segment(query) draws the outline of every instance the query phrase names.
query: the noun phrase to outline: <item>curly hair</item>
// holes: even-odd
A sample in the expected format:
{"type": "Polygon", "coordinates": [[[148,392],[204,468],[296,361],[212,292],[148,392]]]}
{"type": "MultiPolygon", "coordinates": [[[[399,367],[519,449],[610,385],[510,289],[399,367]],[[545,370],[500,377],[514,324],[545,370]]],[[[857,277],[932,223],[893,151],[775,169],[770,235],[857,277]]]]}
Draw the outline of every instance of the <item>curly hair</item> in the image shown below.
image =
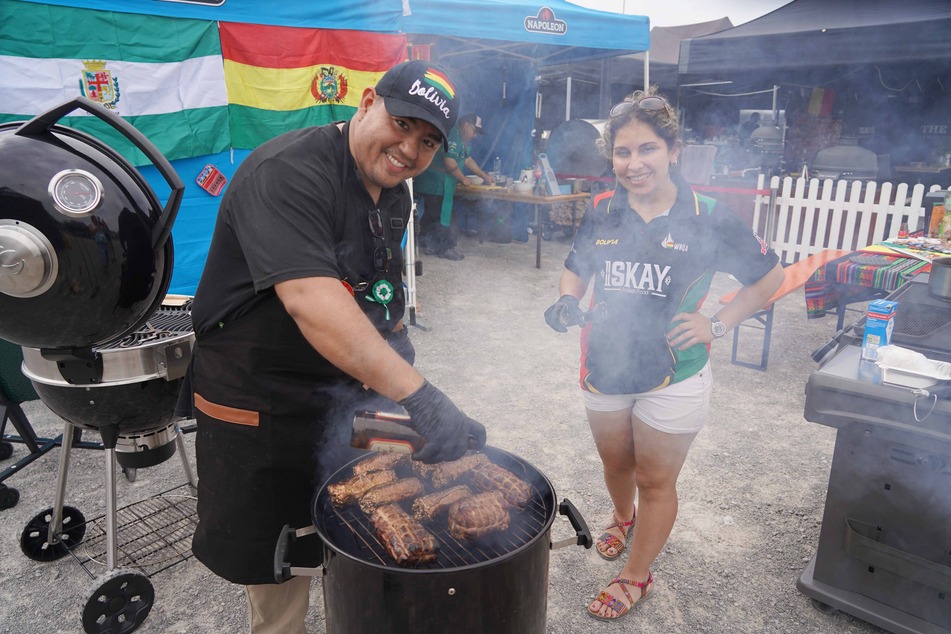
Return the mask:
{"type": "Polygon", "coordinates": [[[625,98],[623,102],[615,106],[611,111],[628,102],[634,106],[627,108],[615,116],[611,116],[605,126],[601,136],[597,141],[597,146],[602,155],[609,159],[612,157],[615,138],[618,130],[634,121],[639,121],[647,125],[672,148],[680,139],[680,127],[676,111],[667,98],[658,93],[658,86],[652,85],[647,91],[639,90],[625,98]],[[636,106],[649,97],[660,97],[664,103],[660,109],[647,109],[636,106]]]}

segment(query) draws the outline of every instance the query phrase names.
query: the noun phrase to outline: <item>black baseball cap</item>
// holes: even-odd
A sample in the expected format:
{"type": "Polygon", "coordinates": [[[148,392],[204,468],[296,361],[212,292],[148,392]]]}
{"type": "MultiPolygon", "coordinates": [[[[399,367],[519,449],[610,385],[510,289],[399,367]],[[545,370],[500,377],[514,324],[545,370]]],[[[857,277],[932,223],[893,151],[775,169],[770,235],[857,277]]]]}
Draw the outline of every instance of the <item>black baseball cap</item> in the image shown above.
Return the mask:
{"type": "Polygon", "coordinates": [[[442,133],[444,146],[448,148],[448,137],[458,117],[460,103],[456,89],[446,70],[440,66],[427,61],[416,60],[402,63],[388,70],[376,85],[376,93],[384,98],[384,105],[388,113],[394,116],[414,118],[423,120],[431,124],[442,133]]]}
{"type": "Polygon", "coordinates": [[[478,135],[484,134],[484,130],[482,121],[481,117],[475,114],[469,114],[461,116],[459,120],[460,124],[465,123],[472,125],[475,131],[478,135]]]}

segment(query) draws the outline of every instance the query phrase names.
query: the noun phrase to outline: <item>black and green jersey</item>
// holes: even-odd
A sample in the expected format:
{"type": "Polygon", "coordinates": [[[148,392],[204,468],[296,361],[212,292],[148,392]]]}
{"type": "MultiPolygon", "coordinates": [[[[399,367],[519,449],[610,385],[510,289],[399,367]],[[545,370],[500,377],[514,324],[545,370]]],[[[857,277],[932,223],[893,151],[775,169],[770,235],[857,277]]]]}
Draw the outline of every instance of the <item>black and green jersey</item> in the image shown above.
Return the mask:
{"type": "Polygon", "coordinates": [[[665,335],[678,312],[697,312],[707,295],[713,276],[718,271],[733,274],[742,284],[753,284],[773,268],[779,260],[766,244],[726,206],[711,198],[696,194],[682,178],[677,177],[678,197],[668,213],[646,222],[629,207],[625,189],[599,195],[586,212],[564,265],[584,280],[592,280],[592,305],[604,305],[603,317],[582,330],[581,388],[606,395],[647,392],[690,377],[701,369],[709,357],[709,345],[698,344],[680,352],[668,346],[665,335]]]}

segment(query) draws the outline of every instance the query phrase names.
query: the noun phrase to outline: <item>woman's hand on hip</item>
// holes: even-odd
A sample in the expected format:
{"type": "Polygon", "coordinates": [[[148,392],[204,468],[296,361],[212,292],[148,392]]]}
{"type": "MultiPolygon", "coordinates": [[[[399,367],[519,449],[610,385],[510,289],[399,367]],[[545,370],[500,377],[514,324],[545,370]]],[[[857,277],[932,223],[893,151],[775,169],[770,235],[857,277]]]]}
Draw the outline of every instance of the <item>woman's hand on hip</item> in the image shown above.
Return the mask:
{"type": "Polygon", "coordinates": [[[674,325],[666,334],[668,344],[679,350],[684,350],[699,343],[708,344],[713,341],[713,334],[711,328],[711,320],[707,317],[700,313],[692,313],[682,312],[676,314],[672,321],[674,325]]]}

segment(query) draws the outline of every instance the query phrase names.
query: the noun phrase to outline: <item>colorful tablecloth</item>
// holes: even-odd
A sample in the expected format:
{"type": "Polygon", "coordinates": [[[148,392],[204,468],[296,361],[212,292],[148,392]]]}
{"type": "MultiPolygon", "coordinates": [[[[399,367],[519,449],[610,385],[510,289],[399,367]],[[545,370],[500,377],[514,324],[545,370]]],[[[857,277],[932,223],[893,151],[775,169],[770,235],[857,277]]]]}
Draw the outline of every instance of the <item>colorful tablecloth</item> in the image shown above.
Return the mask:
{"type": "Polygon", "coordinates": [[[805,293],[808,318],[819,318],[825,316],[827,311],[834,310],[842,302],[860,301],[895,290],[919,273],[929,271],[930,263],[920,259],[898,255],[891,255],[871,250],[857,252],[832,261],[819,268],[805,286],[805,293]]]}

